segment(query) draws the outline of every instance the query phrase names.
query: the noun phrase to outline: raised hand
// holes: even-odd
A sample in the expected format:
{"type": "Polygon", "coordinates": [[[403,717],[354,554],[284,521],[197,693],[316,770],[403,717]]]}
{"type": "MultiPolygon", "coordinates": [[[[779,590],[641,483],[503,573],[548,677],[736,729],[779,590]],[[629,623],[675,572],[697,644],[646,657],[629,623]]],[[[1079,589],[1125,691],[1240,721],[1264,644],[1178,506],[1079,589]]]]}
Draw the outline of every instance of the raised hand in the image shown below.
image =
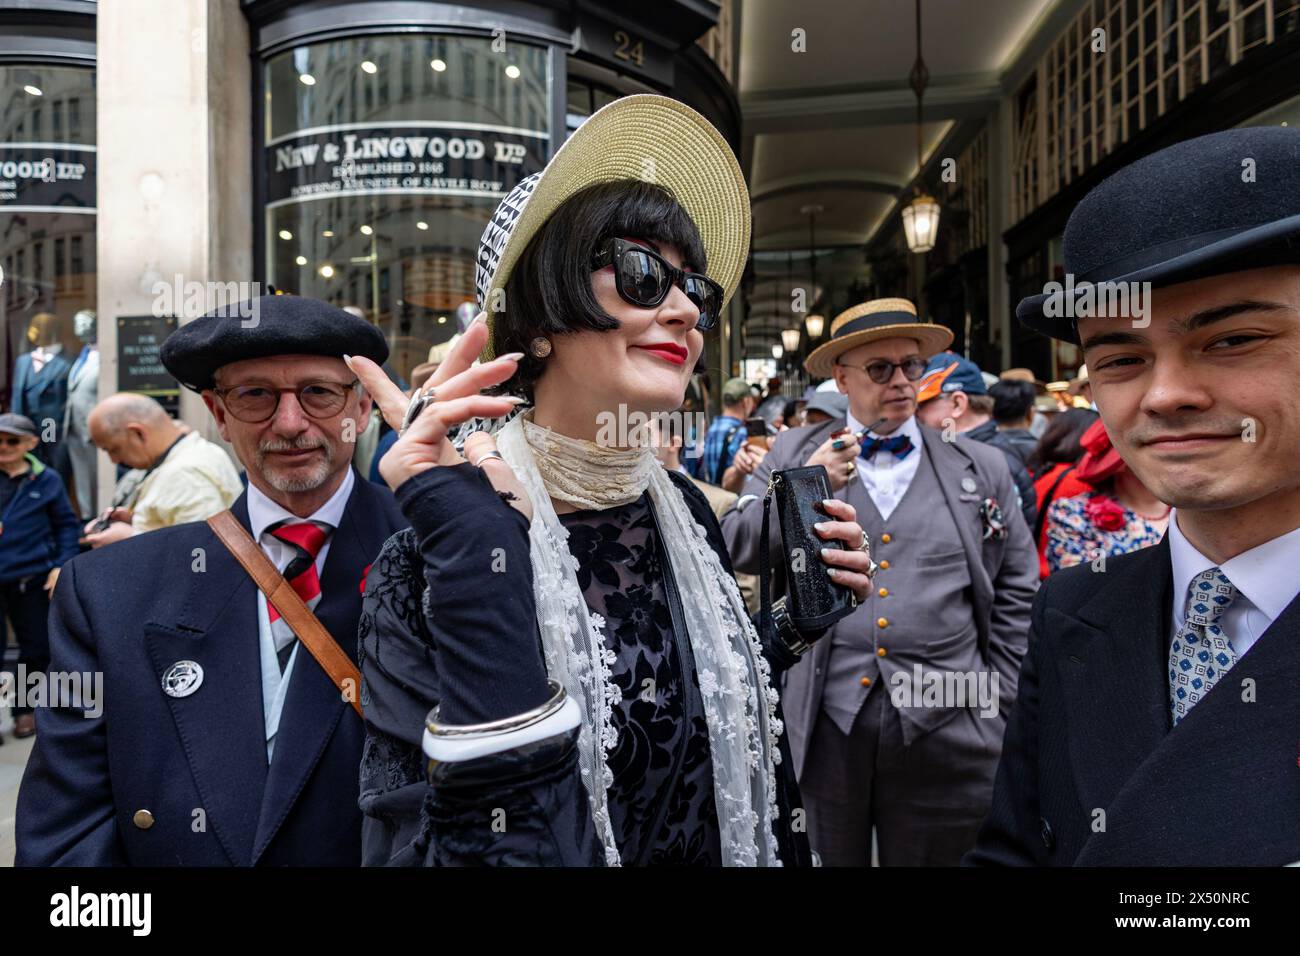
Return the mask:
{"type": "MultiPolygon", "coordinates": [[[[503,416],[523,400],[515,397],[482,395],[481,390],[507,381],[515,373],[521,353],[503,355],[483,365],[473,364],[485,345],[488,334],[484,313],[480,313],[425,385],[425,392],[434,391],[435,398],[412,423],[381,461],[379,471],[391,488],[395,489],[412,476],[432,467],[454,465],[466,461],[447,438],[448,430],[474,417],[492,418],[503,416]]],[[[375,362],[356,355],[344,359],[378,406],[389,425],[395,429],[401,428],[410,401],[375,362]]],[[[499,491],[518,492],[497,483],[510,469],[502,463],[504,469],[491,468],[487,474],[499,491]]],[[[511,472],[509,478],[518,487],[511,472]]]]}

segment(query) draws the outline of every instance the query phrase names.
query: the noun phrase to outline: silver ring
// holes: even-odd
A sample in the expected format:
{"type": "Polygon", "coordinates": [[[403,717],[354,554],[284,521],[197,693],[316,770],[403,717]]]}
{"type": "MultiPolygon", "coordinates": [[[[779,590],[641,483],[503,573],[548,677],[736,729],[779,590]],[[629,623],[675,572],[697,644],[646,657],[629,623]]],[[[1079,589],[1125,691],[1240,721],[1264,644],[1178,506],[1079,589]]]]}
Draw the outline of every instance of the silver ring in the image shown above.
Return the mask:
{"type": "Polygon", "coordinates": [[[472,463],[475,467],[481,467],[482,463],[489,459],[496,459],[504,462],[505,460],[499,450],[493,450],[486,453],[476,461],[472,463]]]}
{"type": "Polygon", "coordinates": [[[423,391],[416,391],[410,401],[401,425],[398,431],[399,437],[405,433],[410,426],[429,404],[435,400],[436,388],[431,387],[423,391]]]}
{"type": "Polygon", "coordinates": [[[862,530],[862,540],[857,550],[864,552],[867,552],[869,547],[869,538],[865,530],[862,530]]]}

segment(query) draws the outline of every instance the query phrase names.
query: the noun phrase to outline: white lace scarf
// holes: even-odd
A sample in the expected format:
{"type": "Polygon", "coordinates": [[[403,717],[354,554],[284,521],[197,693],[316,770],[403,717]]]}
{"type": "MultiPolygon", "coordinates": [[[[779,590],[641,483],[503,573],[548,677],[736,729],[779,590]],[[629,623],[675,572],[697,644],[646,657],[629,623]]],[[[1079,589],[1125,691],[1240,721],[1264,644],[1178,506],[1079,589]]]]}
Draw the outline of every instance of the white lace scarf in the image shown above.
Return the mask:
{"type": "MultiPolygon", "coordinates": [[[[653,466],[642,470],[681,600],[707,722],[723,863],[730,866],[780,865],[772,824],[778,815],[775,768],[781,724],[776,715],[777,694],[769,681],[769,667],[734,578],[727,574],[681,494],[649,449],[642,449],[653,466]]],[[[577,582],[578,563],[568,548],[568,533],[557,517],[524,427],[539,428],[519,415],[496,435],[498,447],[529,495],[533,506],[530,541],[537,615],[548,673],[579,703],[583,718],[579,733],[579,766],[608,866],[621,864],[609,814],[607,791],[614,778],[606,759],[618,741],[611,718],[621,694],[610,673],[616,657],[603,640],[604,619],[590,612],[577,582]]],[[[624,454],[601,448],[598,455],[624,454]]]]}
{"type": "Polygon", "coordinates": [[[574,439],[534,423],[530,412],[519,416],[523,423],[524,436],[533,452],[545,488],[551,498],[565,501],[581,509],[605,509],[628,504],[638,499],[648,486],[651,470],[659,466],[649,446],[626,449],[608,448],[593,442],[574,439]]]}

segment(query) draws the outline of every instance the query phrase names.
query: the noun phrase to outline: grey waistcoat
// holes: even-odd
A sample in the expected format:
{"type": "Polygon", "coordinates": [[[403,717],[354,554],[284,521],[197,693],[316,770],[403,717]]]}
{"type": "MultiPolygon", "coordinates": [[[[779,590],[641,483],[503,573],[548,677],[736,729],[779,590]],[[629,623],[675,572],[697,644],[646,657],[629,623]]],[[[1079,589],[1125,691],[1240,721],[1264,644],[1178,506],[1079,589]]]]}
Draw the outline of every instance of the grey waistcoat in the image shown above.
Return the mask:
{"type": "Polygon", "coordinates": [[[889,676],[902,667],[910,674],[914,663],[945,668],[973,666],[978,657],[977,636],[970,590],[971,579],[967,556],[937,479],[932,456],[925,455],[908,489],[888,520],[883,519],[858,478],[848,496],[871,540],[873,560],[889,564],[876,573],[871,599],[833,629],[822,706],[843,733],[847,734],[870,691],[889,694],[889,676]]]}

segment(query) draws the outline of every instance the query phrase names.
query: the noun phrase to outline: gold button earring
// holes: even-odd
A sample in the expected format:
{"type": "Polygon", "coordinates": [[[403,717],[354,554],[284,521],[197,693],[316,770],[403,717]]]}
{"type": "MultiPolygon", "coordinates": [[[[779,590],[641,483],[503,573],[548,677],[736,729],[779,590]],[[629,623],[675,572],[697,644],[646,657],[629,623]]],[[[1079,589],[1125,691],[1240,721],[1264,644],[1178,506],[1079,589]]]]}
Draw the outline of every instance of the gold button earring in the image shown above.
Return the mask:
{"type": "Polygon", "coordinates": [[[542,359],[550,355],[552,350],[552,345],[549,339],[540,336],[533,339],[530,344],[530,352],[535,358],[542,359]]]}

